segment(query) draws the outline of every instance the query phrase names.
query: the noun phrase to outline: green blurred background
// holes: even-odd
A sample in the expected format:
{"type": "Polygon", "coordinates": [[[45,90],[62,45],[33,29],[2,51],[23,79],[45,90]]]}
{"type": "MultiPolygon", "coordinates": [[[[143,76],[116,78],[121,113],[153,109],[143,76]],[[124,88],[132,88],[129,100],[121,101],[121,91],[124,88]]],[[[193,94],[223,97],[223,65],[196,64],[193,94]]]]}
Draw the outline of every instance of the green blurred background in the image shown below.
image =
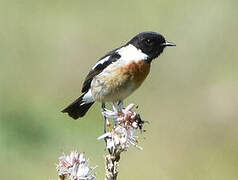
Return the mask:
{"type": "Polygon", "coordinates": [[[177,44],[177,48],[167,48],[163,54],[157,59],[153,63],[150,75],[141,88],[126,100],[126,104],[133,102],[139,105],[138,111],[144,119],[151,122],[144,127],[148,131],[141,135],[140,145],[145,149],[141,152],[133,147],[126,153],[122,155],[119,178],[125,180],[141,179],[166,180],[238,180],[238,60],[237,37],[238,27],[238,1],[232,0],[205,0],[197,1],[193,0],[127,1],[118,1],[48,0],[31,1],[27,0],[0,0],[0,159],[0,179],[40,180],[57,179],[55,165],[62,151],[68,152],[75,149],[85,152],[90,159],[90,165],[100,165],[96,170],[98,179],[103,179],[104,173],[104,142],[95,139],[102,134],[102,118],[100,114],[100,105],[96,104],[83,119],[75,121],[59,111],[80,95],[81,85],[88,71],[92,67],[99,57],[103,56],[106,52],[123,44],[136,34],[143,31],[150,30],[160,32],[169,40],[177,44]]]}

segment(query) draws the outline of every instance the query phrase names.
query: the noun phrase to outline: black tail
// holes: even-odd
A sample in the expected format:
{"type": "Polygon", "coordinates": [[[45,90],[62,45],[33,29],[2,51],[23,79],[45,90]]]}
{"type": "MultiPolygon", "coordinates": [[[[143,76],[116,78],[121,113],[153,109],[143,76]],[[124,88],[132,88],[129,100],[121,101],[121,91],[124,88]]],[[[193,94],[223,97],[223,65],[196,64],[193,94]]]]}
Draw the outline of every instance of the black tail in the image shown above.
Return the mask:
{"type": "Polygon", "coordinates": [[[69,116],[75,119],[78,119],[79,117],[83,117],[87,112],[91,106],[92,106],[94,102],[87,103],[82,101],[83,97],[86,94],[84,94],[82,95],[71,104],[60,112],[67,113],[68,113],[69,116]]]}

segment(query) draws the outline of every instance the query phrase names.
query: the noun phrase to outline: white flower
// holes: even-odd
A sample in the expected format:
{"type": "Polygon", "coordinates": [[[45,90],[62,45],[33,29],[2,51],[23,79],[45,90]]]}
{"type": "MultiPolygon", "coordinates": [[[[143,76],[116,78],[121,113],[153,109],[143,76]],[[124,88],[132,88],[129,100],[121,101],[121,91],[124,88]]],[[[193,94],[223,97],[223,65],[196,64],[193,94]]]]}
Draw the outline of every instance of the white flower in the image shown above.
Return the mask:
{"type": "Polygon", "coordinates": [[[57,166],[58,175],[64,179],[71,180],[90,180],[95,179],[95,175],[91,172],[97,167],[89,168],[88,165],[88,160],[86,160],[84,153],[80,153],[76,151],[73,151],[69,154],[71,155],[65,155],[65,152],[59,159],[59,163],[57,166]]]}
{"type": "Polygon", "coordinates": [[[137,130],[141,130],[143,125],[144,121],[141,120],[139,115],[132,111],[134,104],[129,104],[124,110],[123,108],[121,113],[114,112],[109,110],[106,110],[106,111],[102,113],[107,117],[109,118],[113,118],[116,122],[114,128],[113,128],[108,132],[99,137],[98,136],[98,140],[102,139],[106,139],[107,149],[108,149],[110,153],[119,153],[128,149],[130,144],[138,148],[138,149],[142,149],[141,147],[137,145],[138,141],[137,140],[138,137],[134,136],[134,134],[137,130]]]}

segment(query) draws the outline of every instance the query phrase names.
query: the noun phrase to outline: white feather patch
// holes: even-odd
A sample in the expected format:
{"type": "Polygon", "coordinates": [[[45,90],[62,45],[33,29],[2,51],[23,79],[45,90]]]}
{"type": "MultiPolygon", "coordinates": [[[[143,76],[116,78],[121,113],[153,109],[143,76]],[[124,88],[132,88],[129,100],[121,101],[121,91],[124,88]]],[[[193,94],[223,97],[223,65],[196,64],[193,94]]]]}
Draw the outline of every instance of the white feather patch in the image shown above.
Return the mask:
{"type": "Polygon", "coordinates": [[[86,103],[94,102],[94,99],[91,92],[91,88],[83,97],[83,103],[80,104],[82,105],[86,103]]]}
{"type": "Polygon", "coordinates": [[[148,55],[147,55],[141,51],[142,50],[136,48],[136,47],[131,44],[130,44],[126,46],[121,48],[118,50],[117,51],[120,56],[121,56],[120,60],[124,61],[124,63],[131,63],[129,62],[133,61],[137,62],[141,60],[146,60],[148,57],[148,55]]]}

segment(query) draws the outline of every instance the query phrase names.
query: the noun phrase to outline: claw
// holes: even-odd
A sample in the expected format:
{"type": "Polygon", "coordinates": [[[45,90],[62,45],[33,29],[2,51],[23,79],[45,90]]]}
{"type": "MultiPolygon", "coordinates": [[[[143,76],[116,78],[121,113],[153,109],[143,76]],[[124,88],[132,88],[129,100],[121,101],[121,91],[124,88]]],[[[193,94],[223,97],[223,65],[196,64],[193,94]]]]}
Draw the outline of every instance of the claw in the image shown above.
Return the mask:
{"type": "Polygon", "coordinates": [[[118,113],[117,112],[105,109],[104,110],[102,113],[105,117],[110,118],[112,118],[113,119],[118,117],[118,113]]]}

